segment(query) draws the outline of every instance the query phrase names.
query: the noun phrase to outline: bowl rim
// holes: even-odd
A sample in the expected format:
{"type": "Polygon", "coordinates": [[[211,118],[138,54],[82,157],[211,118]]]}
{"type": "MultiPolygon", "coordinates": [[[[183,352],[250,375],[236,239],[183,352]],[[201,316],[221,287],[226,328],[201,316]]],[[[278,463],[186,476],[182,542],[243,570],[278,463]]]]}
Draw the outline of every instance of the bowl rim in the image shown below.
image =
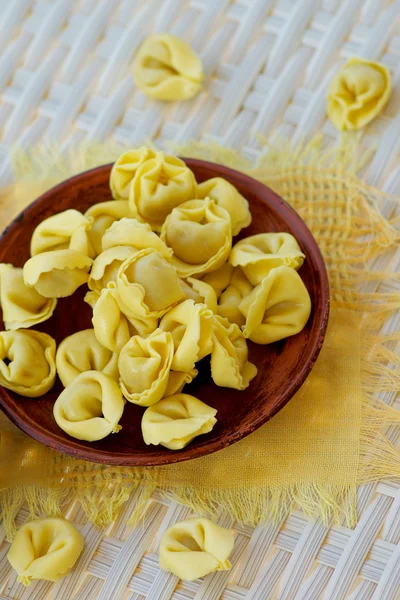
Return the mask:
{"type": "MultiPolygon", "coordinates": [[[[325,264],[317,243],[310,230],[298,213],[282,198],[266,185],[245,173],[220,164],[193,158],[180,157],[189,167],[198,166],[208,169],[217,169],[219,173],[212,177],[224,177],[229,181],[236,178],[250,183],[254,192],[254,186],[268,190],[268,196],[294,218],[299,223],[313,248],[313,257],[320,279],[321,311],[314,316],[318,319],[317,328],[318,334],[309,339],[308,358],[296,373],[296,377],[291,381],[267,415],[261,411],[254,421],[227,434],[223,439],[219,438],[209,441],[206,446],[188,446],[178,452],[160,454],[159,458],[141,459],[137,456],[86,446],[80,446],[79,441],[69,437],[62,440],[31,419],[27,419],[23,411],[10,409],[3,396],[4,388],[0,387],[0,407],[15,425],[39,442],[55,450],[77,458],[92,462],[117,466],[141,466],[148,467],[172,464],[205,456],[225,448],[248,436],[268,421],[283,408],[300,388],[313,368],[323,345],[328,323],[330,303],[329,282],[325,264]]],[[[24,208],[7,226],[0,235],[0,244],[8,232],[19,224],[26,212],[45,201],[57,191],[68,187],[72,181],[79,181],[106,170],[110,170],[114,163],[107,163],[82,172],[66,179],[52,187],[24,208]]]]}

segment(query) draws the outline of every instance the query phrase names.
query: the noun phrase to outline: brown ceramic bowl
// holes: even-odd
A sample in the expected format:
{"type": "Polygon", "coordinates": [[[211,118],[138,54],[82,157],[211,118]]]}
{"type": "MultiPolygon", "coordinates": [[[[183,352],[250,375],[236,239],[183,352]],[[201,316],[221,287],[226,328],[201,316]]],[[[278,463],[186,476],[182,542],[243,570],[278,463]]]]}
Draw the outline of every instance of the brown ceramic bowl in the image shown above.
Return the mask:
{"type": "MultiPolygon", "coordinates": [[[[143,441],[140,426],[143,408],[127,403],[121,422],[122,431],[94,444],[72,439],[58,427],[53,417],[53,405],[63,386],[58,380],[52,390],[41,398],[33,399],[23,397],[0,387],[0,405],[12,421],[30,436],[56,450],[90,461],[118,465],[145,466],[165,464],[198,457],[224,448],[253,432],[281,410],[303,383],[313,366],[321,349],[327,325],[329,309],[329,290],[326,269],[319,249],[311,233],[296,212],[283,200],[268,188],[250,177],[220,165],[187,158],[186,162],[200,182],[213,177],[225,177],[249,200],[253,219],[251,226],[242,232],[238,238],[264,232],[289,232],[295,236],[307,258],[299,272],[311,296],[312,312],[306,327],[297,335],[272,345],[262,346],[249,343],[250,360],[258,366],[258,374],[246,391],[239,391],[217,387],[212,382],[207,358],[200,363],[200,373],[191,385],[185,387],[185,392],[191,393],[218,410],[218,421],[212,432],[197,438],[183,450],[171,451],[162,447],[146,446],[143,441]]],[[[111,165],[106,165],[73,177],[50,190],[25,209],[4,232],[0,240],[0,261],[21,267],[29,257],[30,238],[36,226],[44,219],[58,212],[73,208],[84,211],[93,204],[111,199],[108,183],[111,165]]],[[[91,309],[82,301],[87,287],[82,285],[73,296],[59,301],[53,317],[36,328],[52,335],[58,344],[68,335],[91,326],[91,309]]]]}

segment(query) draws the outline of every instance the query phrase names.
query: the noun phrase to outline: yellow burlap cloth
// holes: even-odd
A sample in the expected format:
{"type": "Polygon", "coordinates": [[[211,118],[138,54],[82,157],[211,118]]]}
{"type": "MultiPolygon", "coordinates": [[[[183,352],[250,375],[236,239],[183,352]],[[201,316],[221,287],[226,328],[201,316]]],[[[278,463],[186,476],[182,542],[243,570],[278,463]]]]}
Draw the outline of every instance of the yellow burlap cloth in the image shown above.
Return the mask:
{"type": "MultiPolygon", "coordinates": [[[[296,502],[308,514],[320,514],[325,521],[338,516],[342,509],[349,525],[355,522],[355,497],[357,485],[388,476],[400,477],[400,457],[383,433],[386,425],[400,421],[400,412],[377,401],[374,397],[377,392],[400,389],[399,358],[390,348],[390,343],[400,338],[400,334],[384,336],[380,332],[384,324],[400,306],[399,294],[378,291],[380,282],[397,277],[389,270],[383,272],[367,266],[379,256],[392,252],[399,239],[395,219],[385,219],[380,212],[386,196],[363,184],[355,174],[361,163],[355,159],[356,153],[348,143],[333,154],[323,153],[315,142],[295,151],[283,143],[277,150],[269,148],[256,167],[250,164],[235,152],[211,145],[192,145],[178,149],[183,156],[195,156],[221,163],[246,172],[271,187],[295,208],[311,229],[324,255],[330,279],[332,308],[326,341],[315,368],[299,392],[279,414],[255,433],[231,447],[207,457],[167,467],[147,469],[116,468],[90,464],[55,453],[22,434],[0,412],[0,501],[8,536],[13,534],[13,519],[22,501],[27,501],[32,513],[56,514],[64,501],[79,498],[90,519],[99,524],[108,523],[134,490],[138,506],[130,520],[135,520],[155,487],[195,509],[213,514],[221,506],[235,518],[252,526],[270,515],[281,519],[296,502]]],[[[122,148],[90,146],[61,157],[40,148],[29,154],[16,153],[16,184],[2,194],[0,206],[3,225],[37,195],[58,181],[87,168],[114,160],[122,148]]]]}

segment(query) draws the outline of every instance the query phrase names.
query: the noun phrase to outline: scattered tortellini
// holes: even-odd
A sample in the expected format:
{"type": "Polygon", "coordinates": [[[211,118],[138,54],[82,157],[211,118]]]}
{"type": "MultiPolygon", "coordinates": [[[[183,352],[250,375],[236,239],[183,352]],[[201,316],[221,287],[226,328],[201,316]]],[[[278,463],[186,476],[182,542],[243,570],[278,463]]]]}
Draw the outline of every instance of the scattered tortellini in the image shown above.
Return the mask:
{"type": "Polygon", "coordinates": [[[93,256],[93,249],[89,241],[88,231],[91,227],[93,220],[91,216],[86,216],[74,209],[71,209],[58,213],[44,220],[37,226],[32,235],[30,248],[32,257],[42,253],[54,250],[70,249],[75,250],[86,255],[93,256]]]}
{"type": "Polygon", "coordinates": [[[98,342],[93,329],[87,329],[75,333],[64,339],[58,347],[56,355],[56,363],[57,373],[64,387],[68,386],[80,373],[91,370],[100,371],[118,381],[119,374],[118,367],[118,355],[105,348],[98,342]]]}
{"type": "Polygon", "coordinates": [[[141,423],[143,438],[147,445],[161,445],[172,450],[178,450],[184,448],[196,437],[210,432],[217,421],[215,417],[217,411],[193,396],[186,394],[175,394],[160,401],[146,409],[143,415],[141,423]]]}
{"type": "Polygon", "coordinates": [[[384,64],[354,57],[347,61],[333,78],[328,88],[327,112],[330,119],[339,130],[359,130],[374,119],[382,110],[388,101],[391,94],[392,87],[390,71],[384,64]]]}
{"type": "Polygon", "coordinates": [[[27,285],[35,288],[38,293],[47,298],[63,298],[72,295],[76,289],[87,282],[89,275],[89,270],[93,261],[86,255],[78,251],[70,249],[63,249],[48,251],[34,256],[27,261],[23,268],[23,273],[24,281],[27,285]]]}
{"type": "Polygon", "coordinates": [[[61,393],[54,404],[53,413],[58,426],[69,435],[77,439],[91,442],[100,440],[112,433],[117,433],[122,428],[119,424],[124,408],[124,401],[118,383],[112,378],[102,372],[90,370],[80,373],[61,393]]]}
{"type": "Polygon", "coordinates": [[[160,542],[159,558],[160,566],[164,571],[171,572],[182,580],[191,581],[216,571],[222,571],[231,569],[229,558],[234,546],[234,537],[232,531],[226,529],[206,518],[200,517],[196,517],[174,524],[165,532],[160,542]]]}
{"type": "Polygon", "coordinates": [[[239,308],[246,320],[243,330],[245,336],[256,343],[263,344],[268,344],[299,333],[304,327],[309,317],[311,310],[311,302],[307,289],[298,273],[294,269],[284,266],[273,268],[266,277],[241,301],[239,308]]]}
{"type": "Polygon", "coordinates": [[[84,547],[84,537],[67,519],[57,518],[47,518],[28,522],[21,526],[17,532],[7,555],[8,561],[18,574],[17,581],[28,587],[34,580],[41,580],[56,582],[71,572],[84,547]]]}
{"type": "Polygon", "coordinates": [[[23,396],[35,398],[44,395],[53,387],[56,375],[56,366],[55,361],[56,345],[54,339],[47,334],[31,330],[23,330],[21,331],[6,331],[0,332],[0,385],[23,396]]]}
{"type": "Polygon", "coordinates": [[[188,44],[179,37],[165,33],[147,37],[139,49],[134,60],[133,73],[137,87],[144,93],[154,99],[168,101],[176,101],[190,99],[200,91],[204,77],[201,60],[188,44]]]}
{"type": "Polygon", "coordinates": [[[161,233],[161,237],[169,247],[173,250],[172,263],[181,277],[199,276],[219,268],[226,262],[230,254],[232,242],[231,223],[228,212],[209,198],[202,200],[191,200],[174,209],[165,221],[161,233]]]}
{"type": "Polygon", "coordinates": [[[42,296],[32,287],[26,285],[23,278],[23,270],[4,263],[0,265],[0,302],[3,314],[3,321],[7,330],[14,330],[22,328],[27,328],[45,321],[51,317],[55,309],[57,302],[56,298],[47,298],[42,296]]]}

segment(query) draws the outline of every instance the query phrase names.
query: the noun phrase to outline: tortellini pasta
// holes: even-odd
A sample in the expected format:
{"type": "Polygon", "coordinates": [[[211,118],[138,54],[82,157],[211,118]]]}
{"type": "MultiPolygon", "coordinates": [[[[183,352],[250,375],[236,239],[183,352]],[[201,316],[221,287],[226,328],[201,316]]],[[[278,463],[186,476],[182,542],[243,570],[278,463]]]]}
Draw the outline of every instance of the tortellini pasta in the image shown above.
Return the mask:
{"type": "Polygon", "coordinates": [[[171,334],[158,329],[146,338],[138,336],[133,336],[122,349],[119,356],[118,365],[120,376],[120,385],[123,395],[128,401],[141,406],[150,406],[161,400],[167,388],[170,370],[174,352],[174,344],[171,334]]]}
{"type": "Polygon", "coordinates": [[[50,251],[34,256],[27,261],[23,268],[23,275],[25,283],[29,286],[33,286],[39,294],[47,298],[62,298],[72,295],[76,290],[80,286],[87,282],[89,270],[93,261],[87,256],[77,251],[68,249],[50,251]]]}
{"type": "Polygon", "coordinates": [[[189,277],[185,280],[181,279],[181,284],[187,298],[195,301],[195,303],[204,303],[212,312],[217,313],[217,296],[213,287],[207,283],[199,279],[189,277]]]}
{"type": "Polygon", "coordinates": [[[240,267],[237,267],[233,272],[230,283],[226,289],[222,293],[219,299],[217,311],[220,316],[227,318],[230,322],[235,323],[239,326],[243,326],[245,322],[245,318],[239,309],[240,301],[252,291],[253,287],[244,274],[240,267]]]}
{"type": "Polygon", "coordinates": [[[166,314],[160,321],[160,328],[172,334],[174,349],[174,353],[171,368],[177,371],[188,372],[192,370],[197,362],[212,352],[212,343],[213,313],[203,304],[195,304],[194,301],[189,299],[181,303],[166,314]]]}
{"type": "Polygon", "coordinates": [[[35,580],[41,580],[56,582],[70,573],[84,548],[84,537],[68,520],[60,518],[47,518],[28,522],[21,526],[17,532],[7,555],[8,561],[18,574],[17,581],[28,587],[35,580]]]}
{"type": "Polygon", "coordinates": [[[93,256],[93,250],[89,242],[88,233],[93,221],[92,217],[85,216],[75,209],[71,209],[58,213],[42,221],[35,229],[31,239],[31,256],[35,256],[41,253],[58,250],[67,249],[75,250],[89,256],[93,256]]]}
{"type": "Polygon", "coordinates": [[[100,371],[118,381],[119,374],[118,369],[118,355],[105,348],[98,342],[93,329],[86,329],[75,333],[64,339],[58,347],[56,355],[56,366],[58,375],[65,388],[81,373],[90,370],[100,371]]]}
{"type": "Polygon", "coordinates": [[[239,327],[235,324],[230,322],[226,319],[216,316],[213,323],[213,347],[211,355],[211,370],[213,382],[219,386],[243,390],[247,388],[250,382],[257,375],[257,369],[255,365],[248,361],[248,347],[243,333],[239,327]]]}
{"type": "Polygon", "coordinates": [[[328,91],[327,110],[329,118],[339,130],[358,130],[365,126],[377,116],[388,102],[392,90],[391,75],[389,70],[384,64],[354,57],[347,61],[331,81],[328,91]]]}
{"type": "Polygon", "coordinates": [[[205,518],[195,517],[172,525],[164,534],[160,542],[159,558],[161,569],[174,574],[182,580],[191,581],[204,576],[212,572],[231,569],[231,564],[228,560],[234,546],[234,539],[233,532],[222,527],[205,518]]]}
{"type": "Polygon", "coordinates": [[[152,249],[146,249],[138,252],[132,257],[124,261],[119,270],[117,278],[117,287],[123,311],[141,318],[155,317],[159,318],[179,302],[184,299],[185,295],[174,267],[159,252],[152,249]]]}
{"type": "Polygon", "coordinates": [[[93,262],[92,268],[88,280],[88,287],[92,290],[100,293],[103,288],[107,287],[108,283],[112,282],[116,283],[119,269],[122,263],[128,258],[135,255],[136,250],[130,246],[116,246],[103,251],[97,257],[93,262]]]}
{"type": "Polygon", "coordinates": [[[114,247],[123,246],[130,246],[138,250],[150,248],[158,251],[168,259],[172,254],[172,250],[167,247],[157,234],[153,232],[149,224],[140,222],[136,219],[130,218],[123,218],[111,226],[104,234],[102,242],[102,246],[104,250],[114,247]]]}
{"type": "Polygon", "coordinates": [[[133,72],[136,84],[143,93],[157,100],[174,101],[190,99],[200,91],[204,75],[201,60],[185,41],[176,36],[164,33],[147,37],[137,52],[134,62],[133,72]]]}
{"type": "Polygon", "coordinates": [[[27,328],[45,321],[51,317],[55,309],[57,303],[56,299],[42,297],[33,287],[28,287],[25,283],[23,277],[23,269],[14,267],[9,264],[0,264],[0,302],[3,314],[3,321],[7,330],[13,330],[21,328],[27,328]]]}
{"type": "Polygon", "coordinates": [[[196,182],[192,172],[183,161],[176,157],[158,152],[155,157],[147,160],[138,168],[131,183],[129,201],[131,211],[137,218],[150,224],[153,230],[160,231],[167,216],[174,208],[185,202],[194,198],[196,189],[196,182]]]}
{"type": "Polygon", "coordinates": [[[191,383],[198,374],[198,369],[193,369],[187,372],[170,371],[168,379],[168,383],[166,389],[164,393],[164,398],[177,394],[181,393],[185,385],[191,383]]]}
{"type": "Polygon", "coordinates": [[[243,329],[245,337],[259,344],[268,344],[299,333],[304,327],[309,317],[311,310],[311,302],[307,289],[297,271],[289,267],[281,266],[271,270],[267,276],[241,302],[239,307],[246,319],[243,329]]]}
{"type": "Polygon", "coordinates": [[[56,350],[56,344],[52,337],[46,334],[32,330],[25,330],[21,331],[14,331],[0,332],[0,385],[23,396],[35,398],[43,395],[49,391],[54,385],[56,374],[55,356],[56,350]]]}
{"type": "Polygon", "coordinates": [[[296,269],[300,268],[304,261],[305,256],[301,250],[295,238],[290,233],[262,233],[242,239],[233,247],[230,255],[229,262],[234,266],[240,266],[248,279],[254,286],[258,285],[269,272],[273,268],[284,265],[296,269]]]}
{"type": "Polygon", "coordinates": [[[229,285],[231,281],[234,271],[234,267],[226,261],[221,267],[214,271],[207,273],[201,277],[201,281],[202,281],[213,287],[216,293],[217,299],[219,299],[222,293],[229,285]]]}
{"type": "Polygon", "coordinates": [[[101,372],[91,370],[80,373],[61,393],[54,404],[53,413],[58,426],[69,435],[77,439],[91,442],[100,440],[112,433],[117,433],[122,428],[119,424],[124,408],[124,401],[118,383],[112,378],[101,372]]]}
{"type": "Polygon", "coordinates": [[[210,198],[227,211],[230,217],[232,230],[232,235],[235,236],[244,228],[250,225],[252,218],[248,202],[238,191],[235,187],[226,180],[222,178],[217,177],[205,181],[197,186],[197,192],[196,197],[201,199],[210,198]]]}
{"type": "Polygon", "coordinates": [[[210,432],[217,421],[215,417],[217,410],[209,406],[193,396],[186,394],[177,394],[163,399],[153,406],[148,407],[143,415],[141,423],[143,438],[147,445],[161,445],[172,450],[178,450],[184,448],[197,436],[210,432]]]}
{"type": "Polygon", "coordinates": [[[165,221],[160,236],[173,251],[172,263],[181,277],[199,276],[210,271],[216,270],[226,262],[231,250],[232,239],[230,219],[227,211],[212,200],[207,198],[203,200],[191,200],[174,209],[165,221]]]}
{"type": "Polygon", "coordinates": [[[125,200],[110,200],[112,201],[101,202],[92,206],[86,211],[85,216],[93,219],[93,220],[90,230],[87,232],[90,243],[96,256],[102,252],[102,239],[105,232],[116,221],[123,218],[130,217],[131,213],[128,202],[125,200]]]}
{"type": "Polygon", "coordinates": [[[116,200],[128,200],[129,196],[131,182],[138,168],[147,160],[155,157],[156,153],[150,148],[145,147],[141,147],[138,149],[134,149],[123,153],[115,162],[111,170],[109,183],[113,198],[116,200]]]}
{"type": "Polygon", "coordinates": [[[92,305],[93,311],[93,315],[92,322],[95,335],[100,344],[114,353],[119,353],[123,346],[128,342],[132,335],[140,334],[138,335],[146,336],[156,329],[158,320],[154,318],[143,320],[138,317],[128,317],[121,311],[118,294],[112,283],[109,283],[107,288],[103,289],[98,297],[94,298],[92,296],[88,297],[90,293],[85,296],[85,300],[92,305]]]}

